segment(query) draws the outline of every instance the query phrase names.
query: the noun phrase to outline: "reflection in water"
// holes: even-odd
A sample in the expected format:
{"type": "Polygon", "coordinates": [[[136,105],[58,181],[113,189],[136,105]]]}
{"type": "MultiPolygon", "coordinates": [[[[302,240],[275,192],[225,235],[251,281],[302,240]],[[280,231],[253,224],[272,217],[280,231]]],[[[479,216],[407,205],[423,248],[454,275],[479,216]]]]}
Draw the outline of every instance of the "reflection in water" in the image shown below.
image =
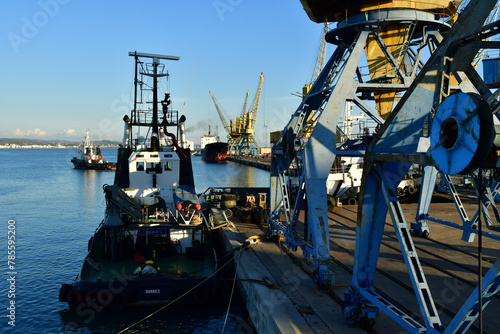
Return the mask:
{"type": "Polygon", "coordinates": [[[104,200],[104,195],[100,198],[96,198],[96,190],[102,189],[103,184],[109,182],[110,176],[105,174],[110,174],[114,175],[114,172],[107,171],[93,170],[74,170],[82,176],[78,180],[79,187],[75,191],[81,191],[82,195],[83,203],[83,210],[86,212],[95,212],[95,206],[100,204],[104,200]]]}
{"type": "Polygon", "coordinates": [[[200,157],[194,156],[193,159],[193,169],[195,180],[196,192],[202,192],[210,187],[269,187],[269,173],[270,172],[253,167],[239,164],[232,162],[228,162],[225,164],[212,164],[202,161],[200,157]]]}
{"type": "Polygon", "coordinates": [[[230,179],[229,183],[236,183],[235,186],[242,187],[262,187],[269,186],[269,173],[260,169],[253,167],[239,164],[232,162],[229,163],[236,166],[235,172],[230,179]]]}

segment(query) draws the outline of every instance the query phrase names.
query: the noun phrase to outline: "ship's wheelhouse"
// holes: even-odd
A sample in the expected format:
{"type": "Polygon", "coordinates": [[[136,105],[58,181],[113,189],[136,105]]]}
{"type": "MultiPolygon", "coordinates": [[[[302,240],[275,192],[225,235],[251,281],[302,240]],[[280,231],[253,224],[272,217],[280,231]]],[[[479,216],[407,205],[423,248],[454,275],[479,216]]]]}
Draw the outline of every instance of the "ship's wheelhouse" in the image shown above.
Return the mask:
{"type": "Polygon", "coordinates": [[[153,204],[157,195],[165,200],[165,204],[169,209],[173,209],[173,195],[174,191],[179,185],[179,181],[180,159],[175,151],[158,151],[154,152],[142,151],[132,152],[129,158],[129,175],[130,185],[125,191],[129,196],[139,201],[140,205],[148,205],[153,204]]]}

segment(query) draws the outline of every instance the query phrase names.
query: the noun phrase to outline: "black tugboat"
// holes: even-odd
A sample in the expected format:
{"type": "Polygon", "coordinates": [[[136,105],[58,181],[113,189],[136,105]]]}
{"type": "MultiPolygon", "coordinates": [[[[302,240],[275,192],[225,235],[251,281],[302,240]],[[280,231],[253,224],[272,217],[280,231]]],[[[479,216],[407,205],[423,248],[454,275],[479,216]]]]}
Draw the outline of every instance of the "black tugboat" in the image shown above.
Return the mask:
{"type": "Polygon", "coordinates": [[[135,100],[131,115],[124,117],[125,127],[124,144],[119,149],[114,185],[104,185],[104,189],[107,206],[105,217],[88,243],[88,253],[74,283],[62,285],[58,299],[74,307],[105,307],[120,308],[126,305],[133,305],[170,302],[202,283],[191,296],[210,296],[221,281],[217,279],[217,258],[214,240],[220,232],[202,215],[200,203],[194,189],[194,181],[189,147],[183,142],[178,143],[177,138],[183,138],[185,116],[178,117],[178,113],[171,107],[170,94],[166,93],[162,101],[158,100],[158,79],[168,77],[168,73],[160,60],[178,60],[178,57],[130,52],[135,61],[135,100]],[[136,91],[143,87],[152,91],[152,100],[146,100],[147,93],[136,91]],[[158,118],[159,108],[163,115],[158,118]],[[146,83],[146,78],[153,82],[146,83]]]}
{"type": "Polygon", "coordinates": [[[78,156],[72,158],[71,161],[74,165],[74,169],[81,169],[104,170],[116,170],[116,163],[103,160],[103,159],[100,147],[95,145],[90,142],[89,134],[89,130],[86,128],[86,134],[85,141],[80,144],[78,150],[78,156]]]}

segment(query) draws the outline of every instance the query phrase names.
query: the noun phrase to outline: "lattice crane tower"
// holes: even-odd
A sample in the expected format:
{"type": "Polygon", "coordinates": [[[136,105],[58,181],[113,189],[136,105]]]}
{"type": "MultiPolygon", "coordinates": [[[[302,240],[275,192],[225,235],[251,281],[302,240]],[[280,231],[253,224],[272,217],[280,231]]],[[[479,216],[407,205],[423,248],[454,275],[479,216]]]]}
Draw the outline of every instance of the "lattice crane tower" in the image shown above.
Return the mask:
{"type": "MultiPolygon", "coordinates": [[[[278,139],[273,149],[273,158],[271,172],[271,217],[269,223],[269,234],[282,233],[286,238],[287,243],[293,250],[301,246],[304,257],[314,263],[317,281],[321,284],[331,284],[334,279],[326,264],[330,261],[326,183],[327,178],[336,156],[346,153],[336,151],[336,127],[348,103],[358,107],[378,125],[382,125],[391,113],[399,94],[409,89],[424,65],[425,58],[435,50],[451,27],[445,20],[451,22],[456,15],[459,2],[445,0],[425,1],[360,1],[300,0],[311,21],[319,23],[336,22],[336,26],[325,35],[325,41],[337,47],[278,139]],[[307,198],[310,229],[306,235],[297,232],[296,228],[302,202],[307,198]],[[298,192],[289,188],[289,168],[296,166],[300,183],[298,192]],[[284,223],[280,215],[282,207],[284,211],[284,223]],[[365,102],[374,100],[375,104],[365,102]]],[[[449,81],[450,87],[457,83],[453,79],[449,81]]]]}

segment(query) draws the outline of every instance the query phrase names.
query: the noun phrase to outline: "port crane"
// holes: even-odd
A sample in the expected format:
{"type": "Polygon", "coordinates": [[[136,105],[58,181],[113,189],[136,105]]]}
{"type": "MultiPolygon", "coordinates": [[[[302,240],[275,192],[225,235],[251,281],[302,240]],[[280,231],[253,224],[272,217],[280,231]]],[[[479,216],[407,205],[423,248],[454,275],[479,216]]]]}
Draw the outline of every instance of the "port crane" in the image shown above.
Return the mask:
{"type": "Polygon", "coordinates": [[[257,121],[258,108],[264,79],[264,74],[262,71],[256,93],[251,106],[247,112],[246,110],[249,92],[247,91],[246,96],[240,116],[236,118],[236,123],[232,119],[229,126],[212,92],[209,91],[217,111],[225,129],[228,134],[229,151],[234,153],[235,155],[239,155],[250,152],[253,156],[258,152],[259,147],[255,139],[255,125],[257,121]]]}
{"type": "Polygon", "coordinates": [[[255,126],[257,121],[258,107],[260,99],[261,92],[264,79],[264,73],[262,72],[260,76],[258,87],[250,109],[240,117],[236,121],[236,130],[241,136],[236,145],[235,146],[236,154],[239,155],[245,152],[249,152],[253,155],[256,155],[259,147],[255,139],[255,126]]]}
{"type": "Polygon", "coordinates": [[[240,135],[236,130],[234,124],[234,123],[231,119],[229,125],[223,114],[216,99],[211,91],[209,91],[210,94],[216,109],[223,125],[223,126],[227,133],[228,143],[228,149],[229,153],[234,151],[234,147],[240,136],[240,135]]]}
{"type": "MultiPolygon", "coordinates": [[[[404,8],[404,2],[395,0],[383,2],[361,1],[361,7],[338,1],[301,0],[306,13],[314,22],[337,21],[337,27],[327,34],[326,41],[337,46],[332,56],[287,125],[273,148],[271,172],[271,213],[267,235],[282,234],[290,250],[301,249],[305,260],[313,265],[317,283],[323,285],[333,284],[334,276],[328,265],[330,259],[328,218],[326,204],[326,178],[336,156],[364,156],[363,180],[358,211],[355,256],[352,283],[345,295],[345,319],[351,324],[360,321],[372,322],[381,310],[411,333],[464,333],[500,288],[500,259],[496,260],[452,321],[446,325],[442,323],[397,197],[396,188],[413,163],[418,163],[430,174],[440,171],[447,175],[458,173],[472,175],[483,207],[494,206],[493,196],[499,192],[499,182],[491,179],[498,162],[496,133],[492,124],[500,124],[496,112],[500,107],[498,100],[500,90],[491,93],[471,64],[480,48],[499,48],[498,42],[486,42],[488,37],[498,34],[500,25],[497,21],[482,27],[496,0],[471,0],[452,27],[441,18],[455,17],[457,6],[449,1],[412,2],[412,8],[404,8]],[[373,284],[387,212],[391,218],[420,309],[423,322],[402,311],[378,293],[373,284]],[[336,151],[336,125],[343,112],[346,102],[352,102],[381,127],[366,151],[336,151]],[[298,171],[299,189],[293,198],[288,184],[291,165],[298,171]],[[312,115],[316,120],[310,136],[304,136],[306,122],[312,115]],[[298,227],[299,215],[306,200],[306,218],[302,229],[298,227]],[[365,76],[360,65],[362,55],[366,56],[369,73],[365,76]],[[429,50],[429,58],[425,63],[422,51],[426,46],[429,50]],[[376,109],[372,108],[364,101],[374,99],[376,109]],[[482,168],[491,169],[490,173],[481,173],[482,168]]],[[[462,225],[442,223],[462,229],[467,242],[473,234],[486,236],[477,220],[464,219],[462,225]]],[[[419,206],[431,199],[433,187],[423,184],[419,206]]],[[[498,220],[486,219],[486,227],[499,230],[498,220]]],[[[475,216],[483,215],[480,209],[475,216]]]]}
{"type": "Polygon", "coordinates": [[[327,43],[325,37],[328,31],[329,27],[328,21],[324,23],[324,28],[321,37],[317,55],[312,75],[310,81],[303,86],[302,91],[302,98],[305,98],[307,94],[311,88],[313,84],[320,74],[325,64],[326,53],[326,49],[327,43]]]}

